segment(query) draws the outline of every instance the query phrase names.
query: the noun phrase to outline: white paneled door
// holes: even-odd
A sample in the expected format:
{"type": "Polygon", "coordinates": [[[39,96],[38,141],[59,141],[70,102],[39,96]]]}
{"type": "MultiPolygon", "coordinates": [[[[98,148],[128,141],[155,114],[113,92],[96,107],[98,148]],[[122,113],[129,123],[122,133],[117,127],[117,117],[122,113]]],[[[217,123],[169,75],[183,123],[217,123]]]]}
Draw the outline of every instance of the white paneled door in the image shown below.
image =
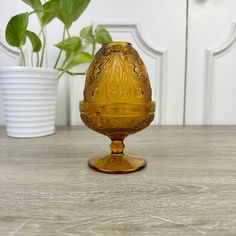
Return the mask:
{"type": "Polygon", "coordinates": [[[188,46],[187,65],[186,96],[185,119],[185,124],[236,124],[236,0],[189,0],[188,23],[188,46]]]}
{"type": "MultiPolygon", "coordinates": [[[[153,92],[153,100],[156,101],[156,116],[154,124],[182,124],[183,120],[184,84],[185,58],[185,40],[186,18],[186,0],[147,0],[119,0],[101,0],[97,1],[93,0],[90,5],[83,18],[87,25],[92,22],[96,25],[105,26],[112,34],[113,40],[122,41],[128,41],[132,43],[134,47],[139,53],[145,64],[148,70],[153,92]]],[[[73,90],[71,94],[72,98],[71,116],[72,124],[81,124],[78,112],[78,102],[82,99],[81,86],[83,86],[83,80],[77,78],[72,80],[70,85],[73,90]]]]}

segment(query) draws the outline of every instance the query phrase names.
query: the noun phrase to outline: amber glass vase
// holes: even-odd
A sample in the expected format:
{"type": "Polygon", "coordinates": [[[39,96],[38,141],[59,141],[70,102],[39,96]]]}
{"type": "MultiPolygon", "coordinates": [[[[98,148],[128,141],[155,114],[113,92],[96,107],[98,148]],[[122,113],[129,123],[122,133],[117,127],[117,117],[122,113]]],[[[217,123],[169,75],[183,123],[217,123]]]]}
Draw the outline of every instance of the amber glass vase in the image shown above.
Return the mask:
{"type": "Polygon", "coordinates": [[[97,53],[94,60],[90,66],[87,74],[84,91],[84,101],[80,101],[80,107],[81,117],[86,126],[96,131],[109,137],[112,141],[110,146],[111,152],[108,156],[90,158],[88,163],[91,168],[108,173],[126,173],[138,170],[146,166],[146,161],[143,159],[129,156],[124,154],[124,140],[128,135],[133,134],[145,128],[151,123],[154,118],[155,103],[151,101],[151,90],[149,78],[144,64],[137,52],[130,43],[122,42],[113,42],[104,45],[97,53]]]}

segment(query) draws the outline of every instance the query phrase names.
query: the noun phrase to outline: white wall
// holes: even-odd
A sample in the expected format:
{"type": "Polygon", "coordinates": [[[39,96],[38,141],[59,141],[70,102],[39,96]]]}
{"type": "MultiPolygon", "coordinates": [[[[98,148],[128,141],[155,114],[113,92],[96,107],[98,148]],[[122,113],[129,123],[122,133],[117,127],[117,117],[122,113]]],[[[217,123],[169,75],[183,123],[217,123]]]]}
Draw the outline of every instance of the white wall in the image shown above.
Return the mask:
{"type": "MultiPolygon", "coordinates": [[[[236,0],[230,0],[147,0],[119,0],[91,0],[90,4],[80,19],[79,23],[72,26],[71,34],[78,34],[82,26],[92,24],[105,26],[111,33],[114,40],[130,41],[140,54],[144,61],[149,72],[153,93],[153,99],[157,104],[155,124],[176,124],[181,125],[185,122],[187,124],[236,124],[236,68],[234,63],[236,55],[236,24],[234,23],[236,15],[236,0]],[[186,19],[187,5],[188,7],[188,41],[186,41],[186,30],[187,26],[186,19]],[[184,54],[187,45],[187,58],[184,54]]],[[[60,82],[58,93],[57,124],[62,125],[70,123],[74,125],[82,124],[79,117],[78,103],[82,98],[84,78],[63,78],[60,82]]],[[[3,32],[10,16],[28,9],[20,0],[0,1],[0,28],[3,32]]],[[[47,28],[48,44],[47,50],[48,66],[52,65],[55,60],[58,50],[51,45],[60,40],[62,26],[59,21],[55,21],[47,28]]],[[[16,60],[6,56],[0,46],[0,66],[15,64],[16,60]]],[[[0,97],[0,124],[4,124],[3,117],[3,111],[0,97]]],[[[31,28],[37,29],[36,18],[31,24],[31,28]]]]}

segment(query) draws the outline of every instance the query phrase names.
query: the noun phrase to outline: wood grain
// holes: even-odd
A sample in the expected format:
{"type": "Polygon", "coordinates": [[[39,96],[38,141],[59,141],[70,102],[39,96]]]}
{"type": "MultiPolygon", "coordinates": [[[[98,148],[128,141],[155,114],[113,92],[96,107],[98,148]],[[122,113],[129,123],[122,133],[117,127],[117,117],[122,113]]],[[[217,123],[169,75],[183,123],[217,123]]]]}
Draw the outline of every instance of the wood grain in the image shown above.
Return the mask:
{"type": "Polygon", "coordinates": [[[89,130],[85,127],[73,128],[58,128],[55,135],[42,138],[26,139],[17,139],[6,137],[4,129],[0,128],[0,235],[93,235],[115,235],[119,236],[156,235],[236,235],[236,126],[216,126],[214,127],[152,127],[128,138],[126,142],[126,153],[137,156],[145,157],[148,163],[148,167],[139,172],[123,175],[111,175],[97,172],[87,168],[87,159],[92,156],[108,152],[110,142],[107,138],[89,130]]]}

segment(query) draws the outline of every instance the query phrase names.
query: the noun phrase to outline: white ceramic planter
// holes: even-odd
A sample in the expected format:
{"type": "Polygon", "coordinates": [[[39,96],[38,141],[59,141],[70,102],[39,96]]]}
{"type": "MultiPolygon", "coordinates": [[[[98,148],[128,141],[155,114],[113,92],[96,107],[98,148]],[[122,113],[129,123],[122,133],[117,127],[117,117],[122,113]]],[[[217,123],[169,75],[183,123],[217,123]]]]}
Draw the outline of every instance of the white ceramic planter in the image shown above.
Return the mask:
{"type": "Polygon", "coordinates": [[[3,102],[7,132],[7,136],[25,138],[45,136],[55,133],[55,115],[56,107],[57,81],[58,71],[53,69],[28,67],[0,67],[0,86],[3,102]]]}

